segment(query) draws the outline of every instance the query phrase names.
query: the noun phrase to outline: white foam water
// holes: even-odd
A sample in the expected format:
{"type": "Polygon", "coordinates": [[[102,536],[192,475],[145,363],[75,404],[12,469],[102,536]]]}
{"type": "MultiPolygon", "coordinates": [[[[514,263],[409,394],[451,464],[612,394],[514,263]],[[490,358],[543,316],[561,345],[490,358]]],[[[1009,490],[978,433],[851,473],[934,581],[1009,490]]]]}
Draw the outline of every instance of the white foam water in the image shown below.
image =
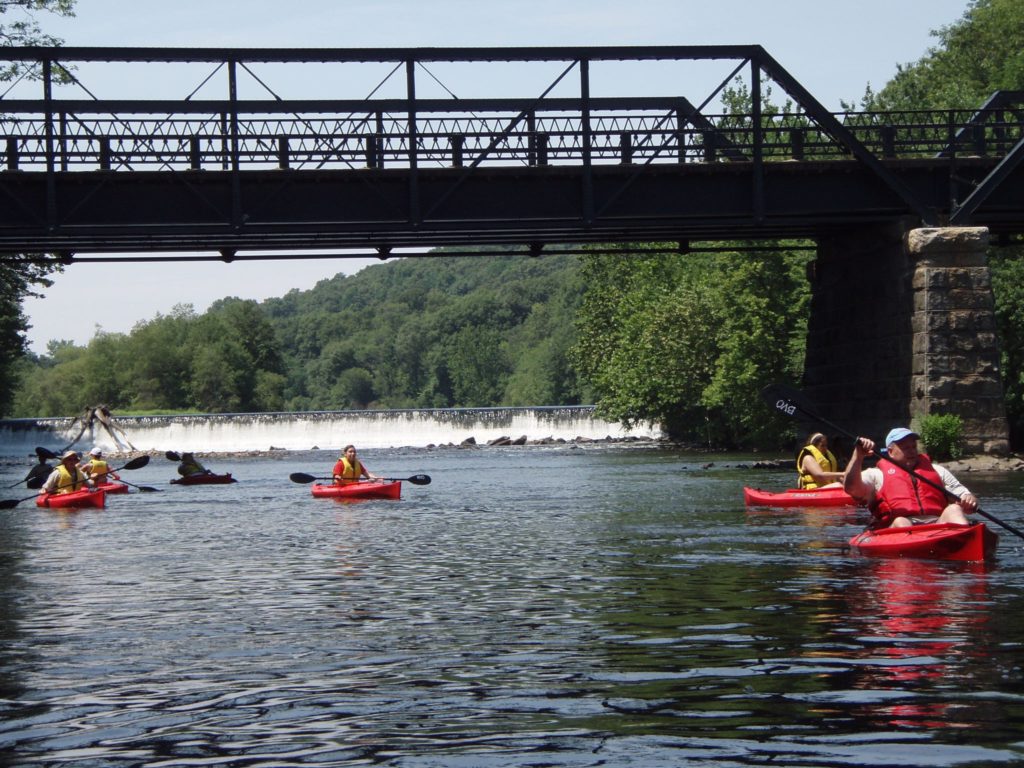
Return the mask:
{"type": "MultiPolygon", "coordinates": [[[[554,440],[594,440],[662,437],[658,425],[641,425],[631,430],[598,417],[593,406],[552,406],[542,407],[455,409],[427,409],[221,414],[130,417],[114,417],[113,424],[125,433],[133,448],[140,451],[189,450],[205,452],[336,449],[350,443],[362,448],[422,447],[430,445],[458,444],[472,437],[478,444],[504,437],[531,441],[554,440]]],[[[71,418],[8,419],[0,421],[0,453],[11,455],[30,454],[35,446],[60,447],[71,441],[81,430],[81,423],[71,418]]],[[[86,430],[75,446],[85,451],[94,446],[111,452],[119,447],[102,426],[95,423],[93,430],[86,430]]]]}

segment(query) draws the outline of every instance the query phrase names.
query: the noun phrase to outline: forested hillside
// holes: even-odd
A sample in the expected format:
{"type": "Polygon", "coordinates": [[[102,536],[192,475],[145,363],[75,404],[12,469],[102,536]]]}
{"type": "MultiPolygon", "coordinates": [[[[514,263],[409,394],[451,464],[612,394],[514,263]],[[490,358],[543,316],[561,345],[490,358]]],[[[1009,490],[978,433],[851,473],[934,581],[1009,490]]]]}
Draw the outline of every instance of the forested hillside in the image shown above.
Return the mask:
{"type": "Polygon", "coordinates": [[[584,392],[567,358],[574,339],[574,316],[582,292],[577,256],[555,255],[538,258],[498,251],[489,257],[429,256],[392,261],[369,267],[352,276],[339,275],[306,291],[298,291],[261,303],[225,298],[200,315],[187,306],[138,324],[129,334],[98,333],[86,347],[52,341],[46,355],[24,360],[13,412],[15,416],[69,415],[101,402],[117,411],[200,412],[561,404],[579,403],[584,392]]]}
{"type": "Polygon", "coordinates": [[[493,257],[436,256],[413,258],[369,267],[353,277],[338,276],[304,292],[295,291],[264,303],[266,314],[281,339],[287,377],[285,400],[289,409],[384,407],[458,407],[579,403],[583,392],[568,362],[575,312],[582,292],[576,256],[550,256],[536,258],[496,251],[493,257]]]}

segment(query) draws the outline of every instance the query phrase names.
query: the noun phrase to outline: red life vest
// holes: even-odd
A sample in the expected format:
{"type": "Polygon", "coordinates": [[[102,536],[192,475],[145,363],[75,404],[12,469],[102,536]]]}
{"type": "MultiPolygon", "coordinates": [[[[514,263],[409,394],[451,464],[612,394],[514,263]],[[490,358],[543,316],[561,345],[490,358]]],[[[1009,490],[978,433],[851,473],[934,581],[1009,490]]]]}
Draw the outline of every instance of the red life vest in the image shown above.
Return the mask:
{"type": "Polygon", "coordinates": [[[876,465],[883,472],[883,482],[881,490],[876,493],[873,513],[885,520],[898,516],[921,515],[940,515],[948,504],[946,494],[939,489],[945,485],[926,454],[920,454],[918,464],[914,469],[914,473],[938,486],[937,488],[915,477],[905,470],[886,459],[880,459],[876,465]]]}

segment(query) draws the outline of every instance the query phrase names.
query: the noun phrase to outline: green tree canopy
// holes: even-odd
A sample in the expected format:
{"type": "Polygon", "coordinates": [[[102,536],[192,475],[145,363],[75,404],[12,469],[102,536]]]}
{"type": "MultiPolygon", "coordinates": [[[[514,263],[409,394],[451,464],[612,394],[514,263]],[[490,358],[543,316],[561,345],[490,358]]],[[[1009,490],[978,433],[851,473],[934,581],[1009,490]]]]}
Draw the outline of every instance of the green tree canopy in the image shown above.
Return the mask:
{"type": "MultiPolygon", "coordinates": [[[[21,302],[27,297],[37,295],[36,290],[53,284],[46,276],[57,269],[57,262],[33,255],[0,254],[0,413],[8,413],[15,398],[19,373],[24,369],[19,363],[27,350],[25,335],[29,327],[21,302]]],[[[59,40],[43,33],[38,17],[42,13],[73,15],[74,0],[4,0],[0,5],[0,46],[57,45],[59,40]]],[[[19,63],[0,65],[0,83],[19,77],[32,77],[39,74],[19,63]]]]}
{"type": "Polygon", "coordinates": [[[995,90],[1020,90],[1024,84],[1024,8],[1019,0],[971,0],[961,20],[932,32],[940,43],[914,63],[899,66],[894,77],[877,93],[867,92],[864,99],[864,108],[884,110],[909,109],[972,109],[981,106],[995,90]]]}

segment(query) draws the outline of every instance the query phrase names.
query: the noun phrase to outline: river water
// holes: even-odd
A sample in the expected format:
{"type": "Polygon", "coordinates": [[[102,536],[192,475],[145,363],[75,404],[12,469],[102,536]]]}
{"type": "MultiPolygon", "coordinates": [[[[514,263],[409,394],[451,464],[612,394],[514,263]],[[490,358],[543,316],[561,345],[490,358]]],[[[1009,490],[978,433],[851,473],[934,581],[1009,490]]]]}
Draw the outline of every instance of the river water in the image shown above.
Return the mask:
{"type": "MultiPolygon", "coordinates": [[[[184,488],[168,485],[175,466],[161,458],[124,478],[161,491],[108,498],[107,509],[72,513],[37,509],[28,501],[0,515],[0,765],[118,766],[641,766],[682,764],[696,766],[979,766],[1024,764],[1024,542],[1004,531],[997,561],[988,565],[872,560],[848,551],[843,543],[863,526],[863,513],[853,510],[747,510],[742,503],[743,484],[782,490],[794,480],[791,472],[750,469],[747,457],[692,455],[649,446],[578,446],[367,451],[361,456],[374,472],[395,476],[431,474],[430,486],[403,485],[402,500],[348,503],[310,498],[308,487],[288,482],[290,472],[328,473],[335,455],[324,451],[210,461],[211,468],[236,474],[236,485],[184,488]]],[[[991,514],[1023,526],[1024,476],[962,476],[991,514]]],[[[25,469],[6,465],[0,481],[12,483],[25,469]]]]}

